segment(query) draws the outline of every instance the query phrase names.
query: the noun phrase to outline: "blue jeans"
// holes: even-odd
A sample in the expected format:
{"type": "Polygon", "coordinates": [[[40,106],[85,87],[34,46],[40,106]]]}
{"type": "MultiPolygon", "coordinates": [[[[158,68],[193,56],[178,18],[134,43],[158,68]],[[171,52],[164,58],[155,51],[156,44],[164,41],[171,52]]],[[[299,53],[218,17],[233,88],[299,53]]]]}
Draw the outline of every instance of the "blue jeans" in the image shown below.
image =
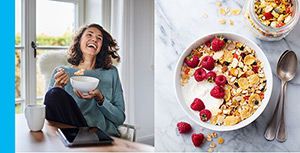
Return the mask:
{"type": "Polygon", "coordinates": [[[46,93],[44,103],[46,106],[46,119],[50,121],[53,121],[73,126],[80,127],[88,126],[86,121],[80,109],[75,101],[72,96],[68,94],[65,90],[59,87],[53,87],[46,93]]]}

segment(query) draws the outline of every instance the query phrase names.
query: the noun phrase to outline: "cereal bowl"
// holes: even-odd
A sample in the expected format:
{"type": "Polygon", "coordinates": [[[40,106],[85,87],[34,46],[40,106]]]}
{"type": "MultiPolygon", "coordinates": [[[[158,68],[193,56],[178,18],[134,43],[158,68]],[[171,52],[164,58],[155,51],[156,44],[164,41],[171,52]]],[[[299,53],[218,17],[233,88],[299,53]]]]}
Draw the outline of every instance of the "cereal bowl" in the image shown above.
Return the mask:
{"type": "MultiPolygon", "coordinates": [[[[212,33],[199,38],[185,49],[178,60],[175,70],[174,79],[176,97],[181,107],[187,115],[191,119],[201,126],[212,130],[219,131],[229,131],[238,129],[246,126],[251,123],[263,112],[269,101],[272,90],[273,81],[271,68],[267,58],[263,52],[255,43],[248,39],[240,35],[234,33],[224,32],[219,32],[215,33],[212,33]],[[190,106],[186,100],[185,94],[183,94],[184,87],[181,85],[182,81],[182,68],[184,64],[186,56],[190,55],[191,51],[195,49],[209,40],[212,40],[216,36],[221,36],[221,35],[227,39],[233,42],[239,42],[245,44],[249,48],[253,49],[255,52],[255,56],[262,66],[261,70],[264,75],[264,80],[265,78],[264,84],[265,88],[263,90],[263,97],[259,104],[255,109],[251,115],[241,120],[235,124],[229,126],[213,124],[210,122],[204,122],[200,120],[199,112],[196,112],[190,108],[190,106]]],[[[244,98],[248,97],[244,95],[243,100],[244,103],[244,98]]],[[[243,57],[243,61],[247,58],[243,57]]],[[[257,104],[257,100],[255,100],[255,104],[257,104]]],[[[255,92],[250,97],[254,94],[256,94],[256,90],[255,92]]],[[[255,85],[253,85],[254,90],[255,85]]],[[[226,103],[227,104],[227,98],[226,103]]],[[[248,99],[247,104],[249,100],[248,99]]],[[[243,76],[239,77],[240,78],[243,76]]],[[[250,77],[245,77],[248,78],[250,77]]],[[[245,102],[246,104],[246,99],[245,102]]]]}
{"type": "Polygon", "coordinates": [[[92,90],[96,89],[97,85],[98,87],[99,79],[95,78],[96,77],[84,76],[74,76],[70,78],[70,81],[73,88],[81,92],[85,95],[88,95],[88,92],[92,90]]]}

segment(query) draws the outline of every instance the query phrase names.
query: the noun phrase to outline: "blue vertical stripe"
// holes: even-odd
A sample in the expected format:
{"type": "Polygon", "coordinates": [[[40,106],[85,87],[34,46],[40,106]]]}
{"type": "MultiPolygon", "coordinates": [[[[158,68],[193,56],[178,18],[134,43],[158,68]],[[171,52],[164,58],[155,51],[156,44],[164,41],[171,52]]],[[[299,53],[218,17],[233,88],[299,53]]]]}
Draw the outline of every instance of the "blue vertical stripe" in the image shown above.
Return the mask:
{"type": "Polygon", "coordinates": [[[0,34],[1,50],[1,73],[0,77],[1,83],[0,91],[1,97],[0,101],[1,117],[1,124],[0,128],[1,134],[1,152],[11,153],[15,152],[15,112],[14,107],[15,87],[14,82],[15,84],[15,69],[14,62],[15,64],[14,54],[15,50],[14,49],[14,45],[15,15],[15,0],[10,0],[8,1],[1,1],[0,10],[1,18],[0,30],[1,30],[0,34]]]}

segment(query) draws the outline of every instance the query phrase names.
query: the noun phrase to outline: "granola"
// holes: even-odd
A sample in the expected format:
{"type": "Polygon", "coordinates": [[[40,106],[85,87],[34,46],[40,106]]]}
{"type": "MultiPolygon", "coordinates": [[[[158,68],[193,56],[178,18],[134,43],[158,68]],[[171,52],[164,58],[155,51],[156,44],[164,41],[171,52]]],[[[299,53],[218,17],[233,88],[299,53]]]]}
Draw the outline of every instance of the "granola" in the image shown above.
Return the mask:
{"type": "MultiPolygon", "coordinates": [[[[231,126],[237,124],[242,121],[248,118],[254,114],[261,104],[264,97],[264,93],[266,90],[266,83],[267,81],[264,72],[264,68],[262,62],[258,59],[256,54],[254,50],[247,45],[241,42],[229,40],[226,40],[224,47],[219,51],[214,51],[204,43],[199,46],[191,51],[190,55],[195,55],[199,57],[199,65],[195,68],[190,68],[184,63],[181,69],[181,85],[184,86],[194,76],[195,70],[202,66],[201,61],[204,57],[208,55],[213,57],[215,69],[212,70],[218,75],[225,75],[227,82],[223,87],[224,91],[223,103],[215,110],[210,110],[212,114],[210,121],[211,124],[222,126],[231,126]]],[[[208,136],[206,140],[211,141],[211,136],[208,136]]]]}

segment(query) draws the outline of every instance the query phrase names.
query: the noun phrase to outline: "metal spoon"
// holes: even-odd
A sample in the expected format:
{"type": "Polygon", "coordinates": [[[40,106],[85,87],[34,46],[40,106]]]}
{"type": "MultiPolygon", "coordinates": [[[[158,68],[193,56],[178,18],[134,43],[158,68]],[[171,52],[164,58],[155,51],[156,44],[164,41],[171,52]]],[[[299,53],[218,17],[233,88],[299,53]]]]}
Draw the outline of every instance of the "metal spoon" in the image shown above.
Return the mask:
{"type": "MultiPolygon", "coordinates": [[[[296,54],[292,51],[286,50],[281,55],[278,61],[277,68],[277,74],[281,80],[282,87],[280,92],[275,110],[272,116],[272,118],[269,122],[267,127],[265,131],[264,137],[268,140],[274,140],[275,136],[276,123],[278,110],[281,98],[281,93],[284,92],[283,99],[285,99],[285,93],[286,85],[287,81],[291,80],[294,76],[296,72],[297,68],[297,58],[295,55],[296,59],[296,63],[289,61],[291,57],[292,56],[296,54]],[[286,79],[285,74],[288,74],[293,77],[286,79]],[[291,73],[294,73],[292,76],[291,73]],[[289,70],[292,69],[294,70],[289,70]],[[287,70],[288,68],[288,72],[287,70]]],[[[280,127],[285,127],[285,124],[283,120],[282,124],[284,124],[280,127]]],[[[284,129],[280,128],[280,129],[285,131],[285,128],[284,129]]],[[[283,139],[281,139],[277,141],[281,141],[283,139]]],[[[281,135],[281,133],[279,137],[283,136],[281,135]]],[[[284,119],[284,115],[282,118],[284,119]]],[[[295,60],[295,58],[292,59],[295,60]]]]}
{"type": "Polygon", "coordinates": [[[296,52],[290,51],[286,53],[285,56],[279,64],[278,62],[279,68],[279,70],[277,67],[277,73],[284,87],[283,91],[283,95],[282,112],[280,122],[277,130],[276,139],[280,142],[284,142],[286,139],[286,135],[285,116],[285,100],[286,86],[287,82],[293,79],[296,74],[297,70],[297,57],[295,53],[296,52]]]}

